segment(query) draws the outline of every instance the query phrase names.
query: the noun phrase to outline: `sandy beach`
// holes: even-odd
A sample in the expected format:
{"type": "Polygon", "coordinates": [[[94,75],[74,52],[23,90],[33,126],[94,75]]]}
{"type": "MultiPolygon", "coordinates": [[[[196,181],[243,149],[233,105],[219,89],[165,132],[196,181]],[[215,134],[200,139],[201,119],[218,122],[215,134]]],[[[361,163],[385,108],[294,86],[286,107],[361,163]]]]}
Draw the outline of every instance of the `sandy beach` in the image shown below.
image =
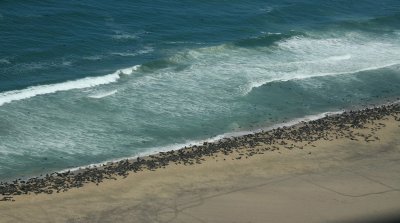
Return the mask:
{"type": "MultiPolygon", "coordinates": [[[[311,142],[305,141],[278,140],[268,145],[268,151],[265,144],[255,143],[253,147],[241,147],[226,155],[222,152],[202,157],[199,164],[174,163],[157,169],[144,169],[135,173],[123,174],[99,183],[85,183],[84,187],[70,188],[65,192],[49,194],[44,193],[13,196],[11,201],[0,202],[0,222],[363,222],[388,221],[399,218],[400,208],[400,123],[396,115],[382,115],[378,120],[369,121],[362,127],[347,127],[348,131],[342,132],[343,137],[337,137],[339,132],[322,131],[323,136],[311,142]]],[[[301,123],[289,130],[295,130],[306,124],[301,123]]],[[[248,136],[243,136],[240,140],[246,140],[248,136]]]]}
{"type": "Polygon", "coordinates": [[[0,223],[270,223],[400,223],[400,0],[325,1],[313,0],[206,1],[191,0],[129,1],[86,0],[78,1],[0,1],[0,223]]]}

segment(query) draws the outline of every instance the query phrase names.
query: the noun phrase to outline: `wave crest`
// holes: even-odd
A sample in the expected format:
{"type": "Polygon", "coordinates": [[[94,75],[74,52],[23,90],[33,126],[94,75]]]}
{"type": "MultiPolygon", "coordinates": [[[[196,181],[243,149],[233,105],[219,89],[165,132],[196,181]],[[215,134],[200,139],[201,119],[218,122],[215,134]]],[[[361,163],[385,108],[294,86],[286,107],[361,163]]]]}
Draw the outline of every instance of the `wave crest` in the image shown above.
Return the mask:
{"type": "Polygon", "coordinates": [[[40,95],[55,93],[61,91],[65,91],[77,89],[81,89],[93,87],[100,85],[110,84],[118,81],[121,77],[121,75],[130,75],[141,66],[137,65],[132,67],[118,70],[115,72],[107,75],[96,77],[88,77],[76,80],[53,84],[34,86],[26,88],[27,89],[9,91],[0,93],[0,106],[10,102],[15,101],[31,98],[40,95]]]}
{"type": "Polygon", "coordinates": [[[88,96],[88,97],[96,99],[99,99],[104,98],[115,94],[119,91],[115,90],[111,90],[113,91],[106,92],[102,92],[91,95],[88,96]]]}
{"type": "Polygon", "coordinates": [[[276,82],[283,82],[296,80],[300,80],[318,77],[331,76],[342,75],[351,74],[355,74],[367,71],[377,70],[392,67],[400,64],[400,62],[396,63],[393,63],[380,66],[374,66],[361,69],[352,71],[345,72],[331,73],[323,73],[311,75],[301,75],[295,76],[288,78],[280,78],[263,81],[259,81],[251,82],[245,90],[245,94],[247,95],[248,94],[253,90],[257,88],[261,87],[269,83],[276,82]]]}
{"type": "Polygon", "coordinates": [[[277,42],[276,47],[273,51],[274,58],[269,58],[266,54],[264,63],[259,63],[263,71],[258,75],[252,74],[241,88],[241,92],[246,96],[254,89],[270,82],[286,81],[313,78],[314,77],[343,75],[344,74],[353,74],[371,70],[375,70],[394,66],[400,64],[400,46],[398,40],[389,36],[377,38],[377,37],[360,33],[349,32],[344,35],[324,37],[325,36],[294,37],[277,42]]]}

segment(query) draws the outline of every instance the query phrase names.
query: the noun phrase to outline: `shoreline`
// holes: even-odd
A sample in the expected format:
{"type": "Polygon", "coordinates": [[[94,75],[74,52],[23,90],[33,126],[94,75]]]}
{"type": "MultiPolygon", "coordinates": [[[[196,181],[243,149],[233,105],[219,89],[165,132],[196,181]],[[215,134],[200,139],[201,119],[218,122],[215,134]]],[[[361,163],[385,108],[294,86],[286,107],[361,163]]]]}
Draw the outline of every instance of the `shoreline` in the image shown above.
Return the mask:
{"type": "MultiPolygon", "coordinates": [[[[395,104],[399,104],[400,102],[399,98],[396,98],[396,100],[391,102],[389,101],[385,103],[377,105],[372,104],[367,106],[359,106],[355,109],[349,110],[345,110],[329,111],[305,116],[274,124],[270,126],[258,127],[253,129],[249,129],[241,131],[235,131],[223,133],[209,138],[197,140],[189,140],[183,143],[168,144],[168,145],[149,148],[149,151],[145,152],[139,153],[139,155],[129,156],[107,160],[105,161],[69,168],[62,169],[58,171],[52,171],[52,173],[64,173],[69,171],[73,172],[80,171],[87,168],[94,168],[126,160],[134,160],[140,157],[147,157],[150,155],[155,155],[161,152],[165,152],[174,151],[187,147],[197,146],[201,145],[205,142],[210,143],[214,143],[226,138],[241,137],[245,135],[258,133],[264,131],[270,131],[277,128],[290,127],[299,124],[303,122],[307,122],[317,120],[323,118],[327,116],[335,115],[339,115],[347,111],[353,111],[362,110],[368,108],[372,109],[373,108],[395,104]]],[[[30,177],[22,177],[25,179],[33,178],[39,176],[32,176],[30,177]]],[[[11,180],[3,182],[9,182],[13,180],[11,180]]],[[[0,179],[0,183],[2,182],[0,179]]]]}
{"type": "Polygon", "coordinates": [[[355,136],[351,134],[352,129],[362,129],[367,124],[375,120],[379,120],[392,115],[396,121],[400,121],[400,106],[397,100],[396,102],[386,104],[372,108],[365,108],[361,110],[351,111],[344,111],[339,114],[330,115],[317,119],[309,121],[300,121],[292,125],[280,127],[268,130],[263,130],[242,135],[219,139],[214,142],[210,142],[204,141],[202,145],[194,145],[190,147],[186,147],[176,150],[167,151],[133,159],[126,159],[97,166],[74,171],[56,172],[51,174],[47,174],[43,178],[35,177],[25,180],[15,180],[11,182],[0,183],[0,200],[5,201],[14,201],[14,197],[21,195],[38,194],[42,193],[49,194],[65,192],[73,188],[79,188],[91,183],[98,185],[104,181],[118,178],[120,177],[125,178],[131,173],[135,173],[147,170],[154,171],[158,169],[162,169],[172,164],[181,165],[188,165],[201,164],[206,158],[221,155],[226,157],[237,154],[234,159],[250,158],[249,157],[271,151],[279,150],[280,145],[289,150],[296,148],[301,149],[306,145],[296,145],[306,143],[311,144],[319,140],[331,140],[341,138],[350,138],[356,140],[357,137],[364,138],[366,142],[377,140],[370,136],[355,136]],[[289,146],[288,142],[292,142],[289,146]]]}
{"type": "MultiPolygon", "coordinates": [[[[400,105],[393,107],[354,112],[327,118],[322,121],[305,122],[293,127],[262,134],[239,137],[237,143],[246,144],[225,156],[223,151],[207,156],[202,156],[200,164],[187,162],[172,163],[165,168],[147,169],[124,176],[113,175],[112,180],[104,180],[101,184],[85,183],[83,187],[71,188],[65,193],[44,193],[13,196],[14,202],[0,202],[0,222],[64,222],[73,223],[96,222],[217,222],[221,223],[242,222],[262,223],[266,221],[277,222],[349,222],[396,222],[400,217],[400,179],[398,175],[400,167],[400,105]],[[267,144],[272,134],[276,140],[272,145],[267,144]],[[251,147],[256,140],[267,141],[251,147]]],[[[230,141],[221,142],[228,146],[230,141]]],[[[118,163],[114,167],[122,165],[118,163]]]]}
{"type": "Polygon", "coordinates": [[[254,128],[249,128],[245,130],[228,132],[216,135],[212,137],[204,139],[191,140],[181,143],[169,144],[164,146],[150,147],[148,151],[139,153],[138,155],[122,157],[89,164],[56,170],[42,172],[35,175],[27,176],[10,177],[6,179],[0,180],[0,183],[10,183],[16,180],[21,180],[26,181],[32,178],[40,178],[47,174],[53,174],[69,172],[80,172],[85,169],[90,168],[96,168],[126,160],[134,160],[138,158],[146,157],[164,152],[174,151],[189,147],[202,145],[204,142],[209,143],[214,143],[227,138],[240,137],[251,134],[259,133],[263,131],[270,131],[277,128],[290,127],[302,123],[316,120],[333,115],[339,115],[345,112],[362,110],[368,108],[374,108],[396,104],[400,104],[400,98],[396,96],[392,101],[387,99],[385,103],[378,104],[360,105],[352,109],[348,110],[345,109],[332,111],[328,111],[292,119],[267,126],[263,126],[254,128]]]}
{"type": "MultiPolygon", "coordinates": [[[[94,168],[101,167],[108,164],[115,163],[126,160],[134,160],[138,158],[147,157],[150,155],[155,155],[161,152],[166,152],[179,150],[185,147],[200,146],[205,142],[209,143],[213,143],[217,142],[226,138],[241,137],[245,135],[253,134],[258,133],[264,131],[270,131],[277,128],[288,127],[296,125],[300,123],[305,122],[317,120],[323,118],[327,116],[337,115],[347,111],[345,110],[341,110],[337,111],[329,111],[301,117],[263,127],[252,128],[245,130],[228,132],[216,135],[212,137],[204,139],[194,140],[189,140],[183,143],[169,144],[165,146],[160,146],[148,148],[149,151],[139,153],[138,155],[122,157],[85,165],[67,168],[62,169],[58,170],[40,173],[36,175],[15,177],[4,180],[0,179],[0,183],[10,183],[18,179],[26,181],[32,178],[39,178],[47,174],[71,172],[76,172],[81,171],[88,168],[94,168]]],[[[400,100],[395,102],[383,104],[384,105],[391,104],[400,103],[400,100]]]]}
{"type": "MultiPolygon", "coordinates": [[[[307,115],[303,117],[293,119],[289,121],[271,125],[271,126],[264,127],[247,130],[233,132],[229,132],[217,135],[216,136],[201,140],[189,140],[188,142],[182,143],[170,144],[165,146],[161,146],[149,148],[149,151],[145,152],[139,153],[139,155],[123,157],[109,160],[101,162],[69,168],[58,170],[60,171],[53,171],[53,173],[64,173],[69,171],[74,172],[83,170],[87,168],[94,168],[99,167],[113,163],[128,160],[134,160],[138,158],[148,157],[148,156],[166,152],[179,150],[185,148],[185,147],[200,146],[204,143],[214,143],[227,138],[240,137],[251,134],[259,133],[263,131],[270,131],[274,129],[293,126],[303,122],[314,121],[323,118],[327,116],[335,115],[339,115],[346,110],[340,110],[342,111],[323,112],[318,114],[312,115],[307,115]]],[[[37,176],[23,178],[26,179],[37,177],[37,176]]]]}

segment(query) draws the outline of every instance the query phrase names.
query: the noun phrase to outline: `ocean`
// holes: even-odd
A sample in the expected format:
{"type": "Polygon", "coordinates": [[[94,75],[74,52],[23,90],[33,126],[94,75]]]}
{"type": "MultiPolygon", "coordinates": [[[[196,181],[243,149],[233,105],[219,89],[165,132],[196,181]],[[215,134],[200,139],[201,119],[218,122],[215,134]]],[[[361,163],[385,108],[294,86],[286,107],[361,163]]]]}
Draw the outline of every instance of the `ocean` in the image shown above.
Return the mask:
{"type": "Polygon", "coordinates": [[[215,140],[222,137],[308,118],[318,117],[327,112],[335,112],[399,100],[400,94],[400,0],[333,0],[329,1],[307,0],[258,0],[254,1],[194,0],[114,1],[96,0],[64,1],[44,0],[1,0],[0,5],[0,180],[31,177],[51,172],[179,148],[206,140],[215,140]]]}

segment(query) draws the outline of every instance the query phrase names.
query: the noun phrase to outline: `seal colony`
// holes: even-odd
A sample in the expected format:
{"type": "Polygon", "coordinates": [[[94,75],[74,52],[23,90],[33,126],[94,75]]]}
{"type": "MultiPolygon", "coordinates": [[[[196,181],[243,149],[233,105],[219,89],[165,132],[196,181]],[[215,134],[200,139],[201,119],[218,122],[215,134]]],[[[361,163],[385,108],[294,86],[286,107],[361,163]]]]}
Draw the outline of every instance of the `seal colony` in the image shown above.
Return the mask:
{"type": "Polygon", "coordinates": [[[43,176],[31,178],[25,181],[20,179],[9,182],[1,182],[0,187],[1,201],[14,201],[15,196],[26,194],[35,194],[44,193],[48,194],[64,192],[72,188],[79,188],[89,183],[94,183],[97,185],[106,180],[117,180],[118,177],[126,177],[131,173],[147,170],[154,171],[172,164],[181,165],[188,165],[201,164],[205,157],[222,157],[224,160],[229,159],[238,159],[248,158],[255,155],[282,149],[303,149],[304,146],[316,146],[312,144],[318,140],[330,140],[347,138],[351,140],[367,142],[380,140],[374,133],[385,126],[378,121],[393,117],[395,121],[400,121],[400,104],[396,103],[372,108],[367,108],[355,111],[347,111],[341,114],[327,116],[320,119],[307,122],[302,122],[293,126],[276,128],[268,131],[263,131],[252,134],[222,139],[216,142],[210,143],[205,142],[199,146],[186,147],[178,150],[166,152],[161,152],[157,154],[139,158],[132,160],[123,160],[118,162],[105,164],[98,167],[88,168],[77,171],[71,171],[60,173],[57,172],[43,176]],[[367,128],[367,124],[374,127],[367,128]]]}

